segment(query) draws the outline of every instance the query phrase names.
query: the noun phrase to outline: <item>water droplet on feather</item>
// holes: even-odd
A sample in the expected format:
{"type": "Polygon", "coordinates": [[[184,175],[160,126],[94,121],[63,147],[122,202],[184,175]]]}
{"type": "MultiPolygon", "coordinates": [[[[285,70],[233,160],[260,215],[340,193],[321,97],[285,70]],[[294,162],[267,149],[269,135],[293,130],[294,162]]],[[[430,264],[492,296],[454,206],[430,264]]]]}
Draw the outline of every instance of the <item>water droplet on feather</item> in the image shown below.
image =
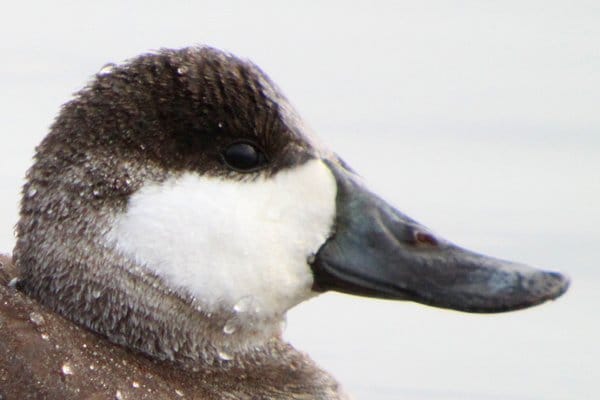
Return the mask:
{"type": "Polygon", "coordinates": [[[66,376],[69,375],[73,375],[74,373],[72,368],[70,364],[69,363],[65,363],[64,365],[63,363],[61,370],[62,374],[66,376]]]}
{"type": "Polygon", "coordinates": [[[236,322],[232,319],[231,319],[224,325],[223,330],[223,332],[228,335],[229,335],[233,334],[236,330],[236,322]]]}
{"type": "Polygon", "coordinates": [[[34,325],[39,326],[43,325],[45,322],[45,320],[43,316],[39,313],[35,312],[31,312],[29,315],[29,318],[30,320],[34,325]]]}
{"type": "Polygon", "coordinates": [[[254,305],[254,308],[258,308],[254,303],[256,302],[255,301],[254,297],[250,296],[247,296],[243,297],[234,305],[233,310],[237,313],[243,313],[251,311],[254,305]]]}
{"type": "Polygon", "coordinates": [[[114,63],[107,63],[98,71],[98,75],[102,76],[110,74],[114,71],[115,65],[114,63]]]}
{"type": "Polygon", "coordinates": [[[224,361],[229,361],[233,359],[233,356],[230,354],[222,350],[219,350],[218,353],[219,358],[224,361]]]}

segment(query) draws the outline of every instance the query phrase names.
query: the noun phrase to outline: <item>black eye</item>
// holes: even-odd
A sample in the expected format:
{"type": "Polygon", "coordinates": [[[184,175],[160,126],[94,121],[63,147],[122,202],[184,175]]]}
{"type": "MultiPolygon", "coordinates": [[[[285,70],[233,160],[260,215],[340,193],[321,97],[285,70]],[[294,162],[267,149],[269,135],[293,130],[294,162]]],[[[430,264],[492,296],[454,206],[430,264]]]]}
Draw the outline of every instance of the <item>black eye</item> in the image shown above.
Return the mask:
{"type": "Polygon", "coordinates": [[[223,159],[228,166],[235,170],[243,172],[249,172],[258,169],[266,164],[267,160],[263,152],[252,144],[243,142],[230,145],[222,154],[223,159]]]}

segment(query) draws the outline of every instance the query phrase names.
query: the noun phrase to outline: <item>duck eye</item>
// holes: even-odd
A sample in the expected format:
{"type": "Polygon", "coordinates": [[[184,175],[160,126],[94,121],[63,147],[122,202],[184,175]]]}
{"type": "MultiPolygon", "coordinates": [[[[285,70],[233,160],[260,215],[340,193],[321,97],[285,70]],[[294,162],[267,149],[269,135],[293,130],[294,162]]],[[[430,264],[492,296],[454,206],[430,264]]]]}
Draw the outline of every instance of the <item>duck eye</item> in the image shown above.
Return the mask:
{"type": "Polygon", "coordinates": [[[256,170],[266,164],[267,160],[263,152],[252,144],[243,142],[235,143],[229,146],[222,154],[223,159],[228,166],[235,170],[242,172],[248,172],[256,170]]]}

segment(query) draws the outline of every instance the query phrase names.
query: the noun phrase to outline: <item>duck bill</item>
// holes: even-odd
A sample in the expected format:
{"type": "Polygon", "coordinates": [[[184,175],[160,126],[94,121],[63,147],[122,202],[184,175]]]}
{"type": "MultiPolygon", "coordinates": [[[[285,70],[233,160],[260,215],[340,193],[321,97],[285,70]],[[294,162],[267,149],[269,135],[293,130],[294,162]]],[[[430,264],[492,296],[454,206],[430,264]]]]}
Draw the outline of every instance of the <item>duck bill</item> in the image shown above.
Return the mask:
{"type": "Polygon", "coordinates": [[[356,295],[401,300],[409,300],[433,306],[469,312],[493,313],[526,308],[560,296],[568,289],[569,280],[559,273],[544,271],[521,264],[485,256],[459,247],[435,235],[422,225],[406,216],[366,189],[353,174],[335,162],[326,161],[336,179],[338,187],[336,201],[337,211],[335,229],[331,237],[319,250],[311,264],[314,275],[313,290],[318,291],[333,290],[356,295]]]}

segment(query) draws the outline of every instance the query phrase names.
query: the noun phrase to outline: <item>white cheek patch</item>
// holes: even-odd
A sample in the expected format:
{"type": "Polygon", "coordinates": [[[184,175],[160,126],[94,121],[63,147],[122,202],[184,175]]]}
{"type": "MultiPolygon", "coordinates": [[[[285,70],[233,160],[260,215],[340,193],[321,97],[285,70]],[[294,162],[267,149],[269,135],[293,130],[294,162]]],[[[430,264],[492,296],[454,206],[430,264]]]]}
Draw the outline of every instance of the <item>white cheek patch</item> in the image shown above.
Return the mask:
{"type": "Polygon", "coordinates": [[[320,160],[311,160],[300,166],[284,170],[269,178],[261,178],[252,182],[240,182],[190,173],[159,184],[149,184],[133,194],[129,201],[127,211],[117,217],[109,238],[119,250],[164,279],[166,283],[175,289],[184,289],[198,300],[205,310],[215,311],[222,307],[233,307],[244,299],[251,298],[265,317],[285,312],[289,308],[310,297],[313,278],[307,259],[318,250],[330,235],[335,216],[336,181],[328,167],[320,160]]]}

